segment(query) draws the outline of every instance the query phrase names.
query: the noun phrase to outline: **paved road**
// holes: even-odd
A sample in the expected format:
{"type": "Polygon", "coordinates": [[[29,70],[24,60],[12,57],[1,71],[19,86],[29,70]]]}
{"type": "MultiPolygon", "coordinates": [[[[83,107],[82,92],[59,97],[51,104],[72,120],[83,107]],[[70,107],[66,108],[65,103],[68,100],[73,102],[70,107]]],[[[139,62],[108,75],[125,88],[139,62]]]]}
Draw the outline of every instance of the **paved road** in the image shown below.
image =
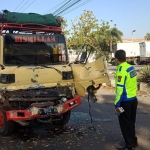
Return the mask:
{"type": "MultiPolygon", "coordinates": [[[[96,103],[91,103],[91,112],[93,120],[92,126],[94,126],[94,128],[88,128],[91,127],[91,119],[89,113],[89,105],[87,99],[83,98],[81,106],[75,108],[72,112],[70,122],[66,125],[65,131],[59,128],[55,128],[50,125],[44,124],[39,124],[35,123],[29,127],[21,128],[22,127],[17,128],[14,134],[8,137],[0,137],[0,149],[3,150],[63,150],[116,150],[119,146],[124,144],[122,136],[119,127],[117,117],[115,114],[113,103],[114,97],[114,93],[113,89],[107,89],[103,87],[99,90],[97,94],[98,100],[96,103]],[[95,128],[97,131],[91,130],[95,128]]],[[[149,102],[150,97],[147,95],[139,96],[138,95],[139,102],[137,116],[136,130],[139,142],[139,146],[138,150],[150,150],[150,130],[149,126],[150,118],[150,100],[149,102]]]]}

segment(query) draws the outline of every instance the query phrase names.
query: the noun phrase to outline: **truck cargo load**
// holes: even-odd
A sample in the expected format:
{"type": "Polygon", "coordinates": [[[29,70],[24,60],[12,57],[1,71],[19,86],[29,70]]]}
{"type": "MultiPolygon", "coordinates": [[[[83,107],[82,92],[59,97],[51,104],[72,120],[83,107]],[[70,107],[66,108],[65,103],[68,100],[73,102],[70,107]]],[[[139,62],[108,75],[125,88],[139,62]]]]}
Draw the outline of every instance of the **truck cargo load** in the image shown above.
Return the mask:
{"type": "Polygon", "coordinates": [[[19,23],[23,24],[26,23],[33,23],[46,25],[51,26],[60,26],[61,24],[58,18],[60,17],[57,17],[52,14],[41,15],[36,13],[25,13],[11,12],[7,10],[3,10],[3,12],[0,17],[0,22],[19,23]]]}

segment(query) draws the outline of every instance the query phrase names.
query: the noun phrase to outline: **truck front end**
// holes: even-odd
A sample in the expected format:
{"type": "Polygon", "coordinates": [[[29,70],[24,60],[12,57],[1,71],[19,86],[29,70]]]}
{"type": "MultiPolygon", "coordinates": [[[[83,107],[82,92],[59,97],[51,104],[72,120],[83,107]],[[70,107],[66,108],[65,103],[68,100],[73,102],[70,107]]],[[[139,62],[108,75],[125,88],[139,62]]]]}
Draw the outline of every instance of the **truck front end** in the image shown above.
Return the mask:
{"type": "Polygon", "coordinates": [[[1,35],[0,36],[0,135],[8,135],[12,133],[16,122],[24,126],[28,125],[35,119],[41,122],[51,123],[58,126],[64,126],[69,121],[71,112],[72,109],[81,104],[81,100],[80,96],[85,96],[88,92],[90,99],[94,102],[96,102],[95,92],[100,88],[101,84],[110,82],[104,57],[103,56],[93,62],[88,63],[87,51],[84,51],[81,55],[80,60],[70,63],[69,62],[65,39],[60,27],[48,26],[36,24],[23,24],[5,23],[1,23],[0,28],[1,35]]]}
{"type": "Polygon", "coordinates": [[[47,34],[32,33],[27,34],[21,33],[18,34],[14,33],[10,33],[2,34],[0,38],[0,44],[1,48],[0,55],[0,67],[1,65],[0,74],[0,135],[8,135],[13,132],[15,122],[16,122],[24,126],[28,125],[35,119],[41,122],[49,122],[55,125],[63,126],[69,121],[70,117],[70,111],[81,103],[81,98],[75,92],[75,87],[73,83],[73,75],[72,68],[68,64],[68,55],[66,47],[65,39],[64,35],[59,32],[55,32],[47,34]]]}

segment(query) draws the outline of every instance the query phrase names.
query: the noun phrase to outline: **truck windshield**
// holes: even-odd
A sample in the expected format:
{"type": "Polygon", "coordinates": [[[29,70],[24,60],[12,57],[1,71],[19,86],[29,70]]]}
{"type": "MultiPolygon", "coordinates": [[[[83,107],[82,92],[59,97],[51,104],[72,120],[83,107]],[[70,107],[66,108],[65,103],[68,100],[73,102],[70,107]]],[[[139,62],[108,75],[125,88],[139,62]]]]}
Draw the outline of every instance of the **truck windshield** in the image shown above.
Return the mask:
{"type": "Polygon", "coordinates": [[[64,35],[59,34],[49,35],[41,35],[31,34],[33,35],[27,34],[23,35],[19,34],[6,34],[4,40],[4,64],[7,65],[17,65],[15,66],[22,65],[50,65],[63,63],[67,63],[68,59],[68,56],[65,41],[64,35]]]}

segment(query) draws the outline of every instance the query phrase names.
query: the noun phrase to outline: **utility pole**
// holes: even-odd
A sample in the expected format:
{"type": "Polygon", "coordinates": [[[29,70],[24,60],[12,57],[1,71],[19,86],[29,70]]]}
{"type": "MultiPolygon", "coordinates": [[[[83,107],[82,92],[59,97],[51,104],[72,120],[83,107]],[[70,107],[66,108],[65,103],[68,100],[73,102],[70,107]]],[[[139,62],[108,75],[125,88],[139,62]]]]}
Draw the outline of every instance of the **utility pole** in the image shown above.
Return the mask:
{"type": "Polygon", "coordinates": [[[133,40],[133,32],[136,32],[136,30],[133,30],[132,33],[132,42],[133,40]]]}

